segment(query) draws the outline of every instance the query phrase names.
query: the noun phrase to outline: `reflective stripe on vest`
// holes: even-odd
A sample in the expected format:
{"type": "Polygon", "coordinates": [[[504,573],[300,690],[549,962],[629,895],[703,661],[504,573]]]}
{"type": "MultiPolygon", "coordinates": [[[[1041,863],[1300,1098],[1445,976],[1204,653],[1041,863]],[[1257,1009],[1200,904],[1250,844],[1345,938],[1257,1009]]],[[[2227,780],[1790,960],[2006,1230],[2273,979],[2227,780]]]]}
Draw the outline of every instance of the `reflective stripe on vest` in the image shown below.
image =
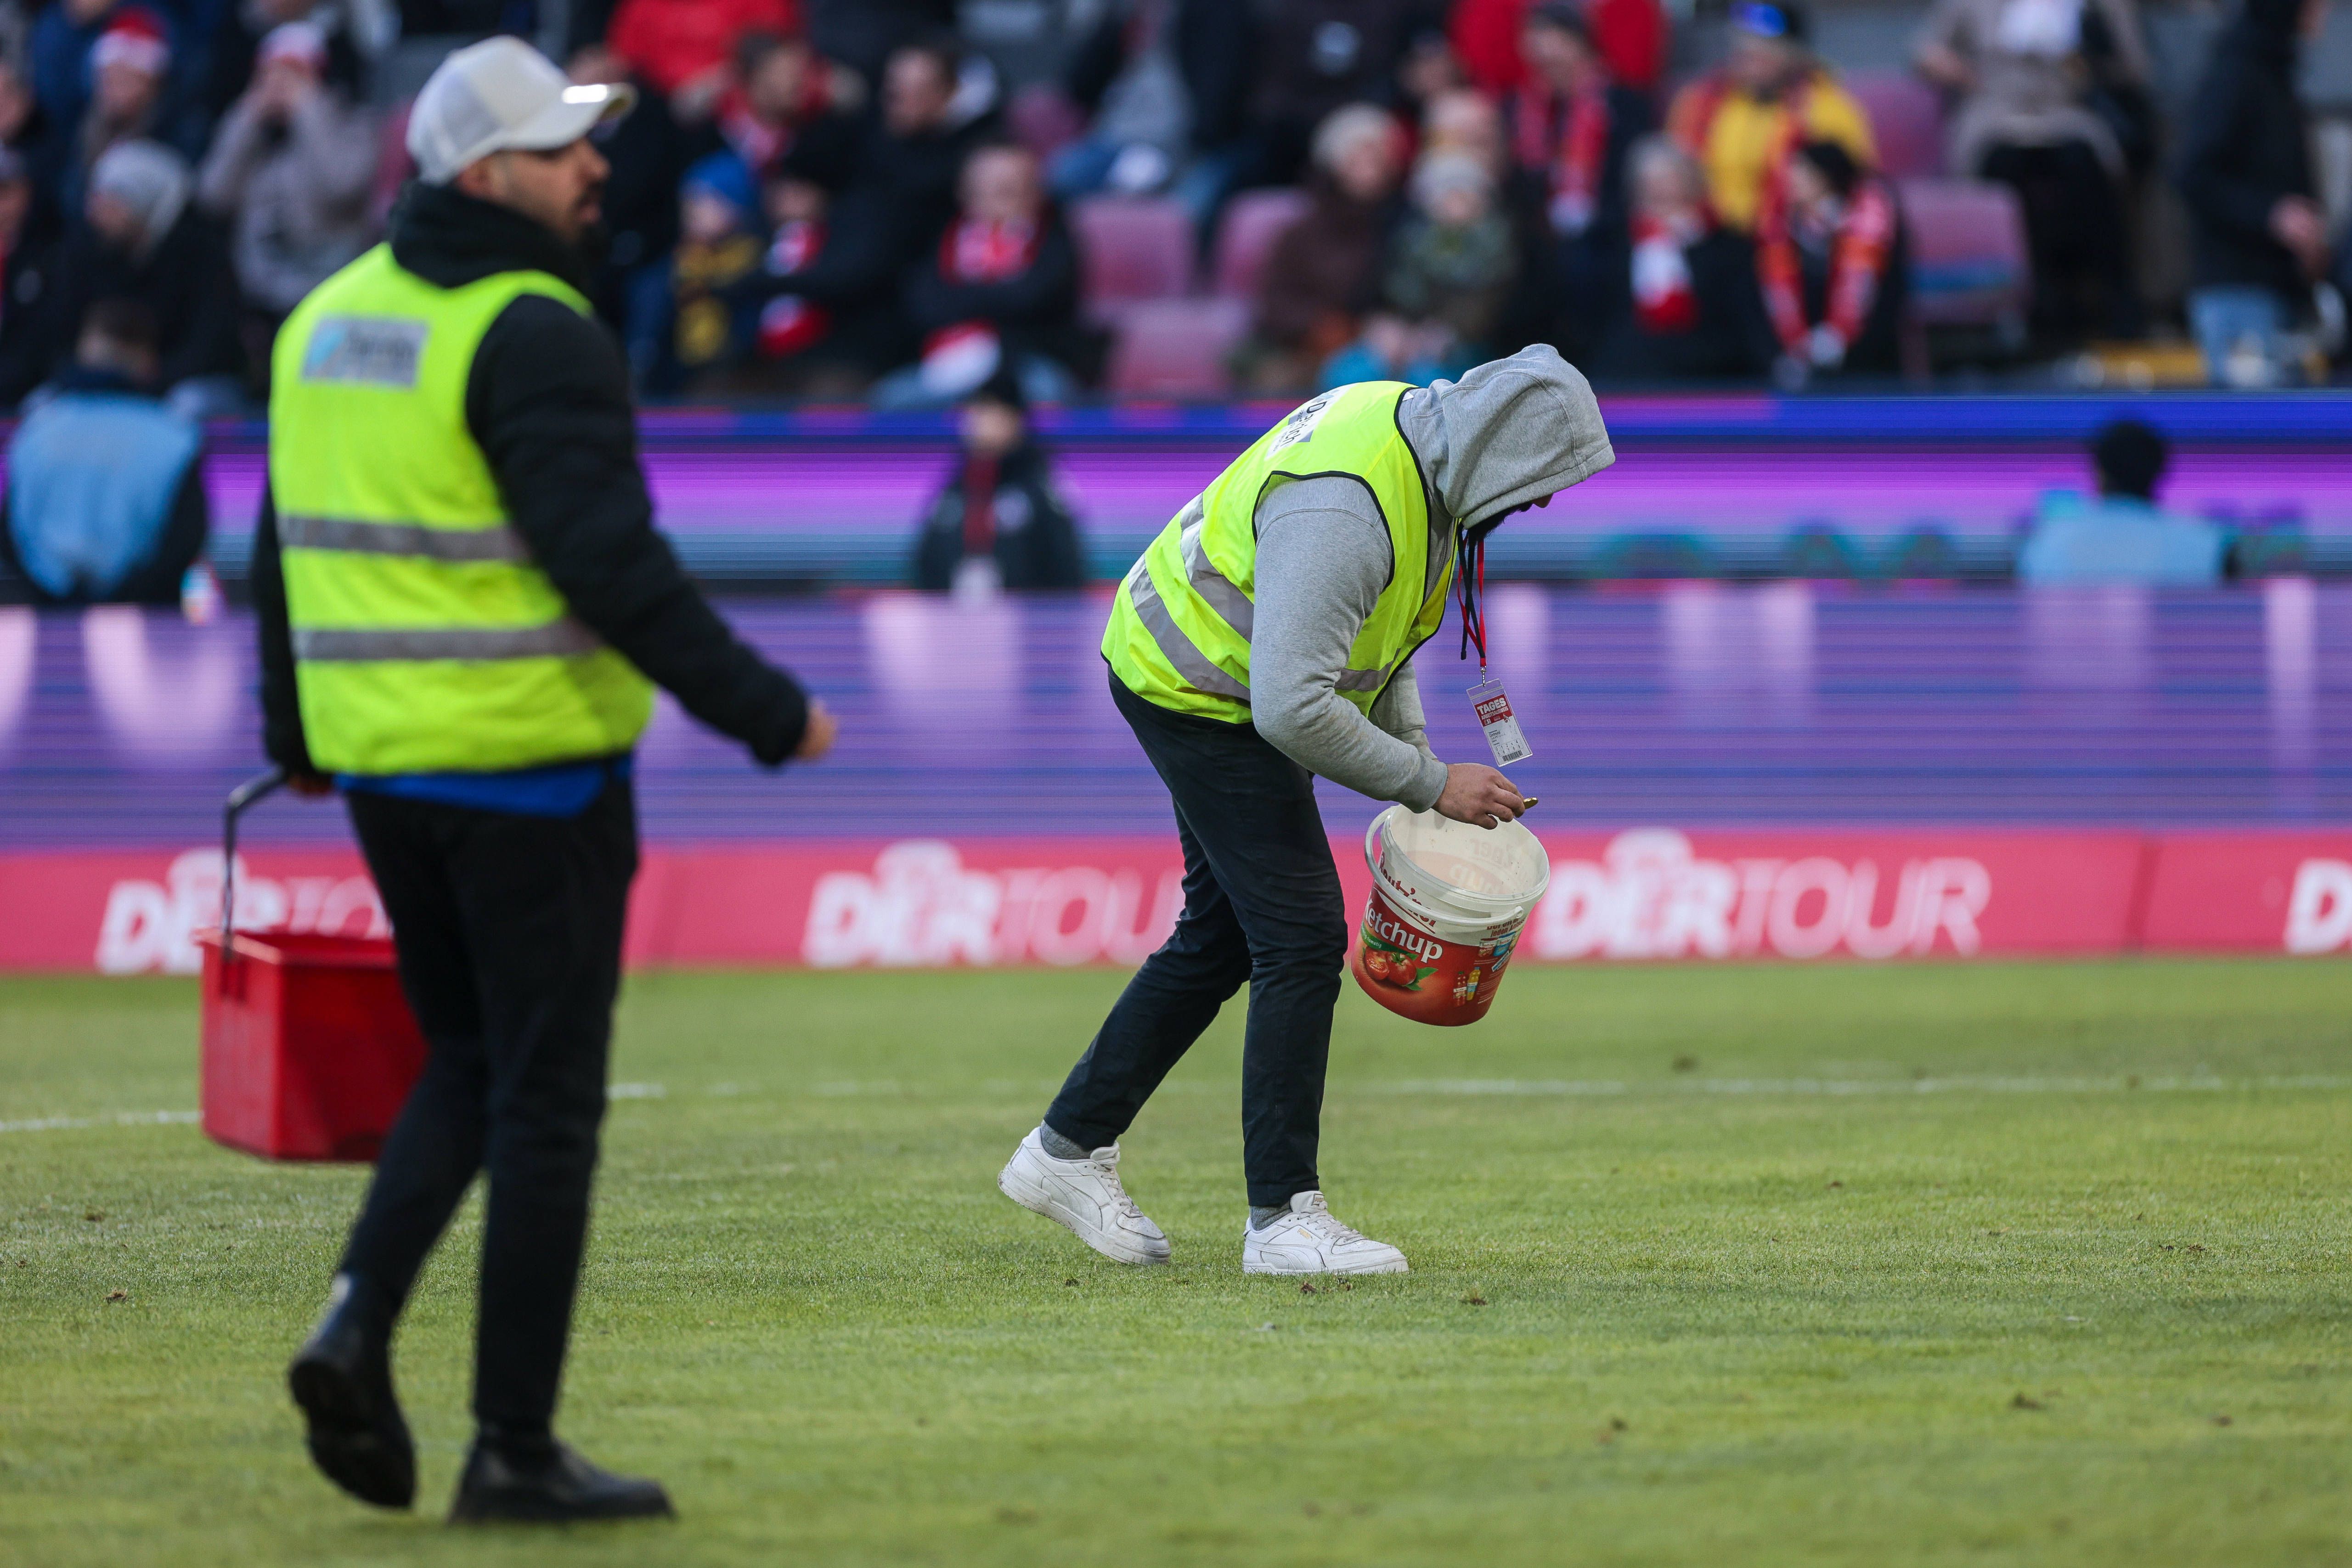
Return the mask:
{"type": "MultiPolygon", "coordinates": [[[[1250,689],[1211,661],[1176,626],[1148,572],[1139,562],[1124,586],[1136,614],[1171,663],[1201,689],[1247,703],[1250,689]]],[[[1254,605],[1192,548],[1187,548],[1188,579],[1241,635],[1250,637],[1254,624],[1254,605]],[[1229,614],[1223,605],[1228,602],[1236,607],[1229,614]]],[[[1333,682],[1339,691],[1379,693],[1402,658],[1382,668],[1344,669],[1333,682]]]]}
{"type": "Polygon", "coordinates": [[[447,562],[486,562],[528,563],[530,559],[526,544],[511,527],[502,524],[485,529],[461,531],[402,522],[282,515],[277,520],[280,548],[296,548],[419,558],[447,562]]]}
{"type": "Polygon", "coordinates": [[[567,616],[551,624],[525,628],[401,629],[373,630],[298,628],[292,634],[293,650],[298,660],[324,663],[387,660],[448,660],[488,661],[593,653],[603,646],[592,631],[567,616]]]}
{"type": "Polygon", "coordinates": [[[273,354],[270,472],[304,731],[313,761],[324,771],[366,774],[517,769],[616,753],[633,747],[651,713],[651,684],[574,617],[511,523],[497,482],[466,421],[466,394],[477,350],[490,325],[519,296],[539,295],[586,314],[587,303],[569,284],[544,273],[511,272],[445,289],[404,271],[380,246],[322,284],[289,317],[273,354]]]}
{"type": "Polygon", "coordinates": [[[1392,574],[1334,679],[1335,690],[1367,711],[1397,670],[1442,620],[1454,566],[1451,519],[1432,515],[1418,461],[1396,424],[1397,406],[1409,387],[1392,382],[1344,387],[1303,405],[1257,441],[1174,517],[1129,574],[1115,602],[1102,650],[1121,680],[1139,695],[1170,709],[1242,723],[1250,721],[1248,664],[1255,626],[1255,512],[1265,494],[1279,484],[1337,476],[1364,484],[1381,511],[1390,535],[1392,574]]]}
{"type": "Polygon", "coordinates": [[[1142,562],[1139,562],[1127,581],[1127,595],[1142,624],[1171,664],[1200,689],[1248,703],[1249,688],[1210,661],[1176,626],[1142,562]]]}

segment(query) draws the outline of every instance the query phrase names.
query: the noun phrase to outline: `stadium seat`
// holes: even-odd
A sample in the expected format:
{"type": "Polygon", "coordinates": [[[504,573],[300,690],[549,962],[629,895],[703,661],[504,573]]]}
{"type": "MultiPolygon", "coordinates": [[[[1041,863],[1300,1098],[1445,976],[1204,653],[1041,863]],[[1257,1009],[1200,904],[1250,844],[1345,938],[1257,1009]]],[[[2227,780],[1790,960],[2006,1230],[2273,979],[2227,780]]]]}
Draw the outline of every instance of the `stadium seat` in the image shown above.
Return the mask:
{"type": "Polygon", "coordinates": [[[1242,300],[1213,298],[1137,301],[1122,311],[1106,376],[1108,390],[1115,396],[1164,399],[1223,398],[1231,391],[1226,359],[1247,329],[1248,307],[1242,300]]]}
{"type": "Polygon", "coordinates": [[[1942,100],[1935,89],[1908,72],[1894,70],[1856,71],[1845,79],[1845,84],[1870,119],[1883,172],[1895,179],[1941,176],[1946,168],[1945,130],[1942,100]]]}
{"type": "Polygon", "coordinates": [[[1265,265],[1281,234],[1304,214],[1309,203],[1305,193],[1293,187],[1247,191],[1237,195],[1227,205],[1218,232],[1213,264],[1213,291],[1222,298],[1254,300],[1265,265]]]}
{"type": "Polygon", "coordinates": [[[1181,204],[1166,199],[1095,197],[1074,204],[1069,218],[1080,250],[1081,296],[1087,315],[1099,321],[1118,321],[1138,302],[1175,299],[1191,292],[1194,237],[1189,214],[1181,204]]]}
{"type": "Polygon", "coordinates": [[[1924,327],[1992,327],[2006,335],[2021,334],[2032,284],[2020,201],[2009,187],[1990,183],[1940,179],[1908,179],[1896,182],[1911,239],[1911,306],[1914,318],[1924,327]]]}

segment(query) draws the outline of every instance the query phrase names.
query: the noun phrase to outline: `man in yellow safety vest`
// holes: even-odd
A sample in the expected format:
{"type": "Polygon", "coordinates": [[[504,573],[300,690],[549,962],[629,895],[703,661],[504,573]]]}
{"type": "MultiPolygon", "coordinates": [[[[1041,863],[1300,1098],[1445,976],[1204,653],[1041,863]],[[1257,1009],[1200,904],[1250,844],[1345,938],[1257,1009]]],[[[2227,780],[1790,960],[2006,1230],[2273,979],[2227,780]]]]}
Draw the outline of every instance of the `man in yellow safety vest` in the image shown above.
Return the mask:
{"type": "Polygon", "coordinates": [[[627,898],[638,858],[630,760],[658,685],[767,766],[824,756],[835,729],[821,704],[731,635],[653,529],[622,355],[584,300],[581,240],[596,219],[606,167],[589,133],[631,106],[629,89],[573,85],[528,45],[500,37],[450,55],[416,98],[406,135],[420,173],[394,216],[390,239],[323,283],[288,319],[274,351],[268,492],[252,571],[261,632],[266,749],[307,794],[340,787],[395,935],[402,984],[430,1046],[427,1065],[389,1135],[319,1326],[289,1370],[316,1464],[362,1500],[404,1509],[415,1496],[415,1453],[389,1373],[391,1333],[419,1269],[478,1172],[488,1176],[473,1397],[477,1428],[452,1519],[562,1521],[668,1513],[659,1484],[605,1472],[555,1438],[551,1427],[587,1226],[627,898]]]}
{"type": "Polygon", "coordinates": [[[1171,794],[1185,861],[1185,906],[1173,936],[1142,965],[1047,1111],[1000,1174],[1000,1189],[1112,1258],[1139,1265],[1167,1261],[1171,1245],[1122,1187],[1117,1141],[1172,1066],[1245,982],[1251,989],[1243,1073],[1244,1155],[1251,1217],[1243,1233],[1245,1272],[1404,1272],[1403,1253],[1341,1225],[1326,1207],[1317,1163],[1323,1079],[1347,942],[1340,885],[1313,790],[1317,775],[1372,796],[1490,827],[1519,816],[1525,801],[1496,768],[1439,762],[1428,745],[1412,656],[1441,624],[1459,557],[1511,511],[1539,504],[1614,460],[1606,432],[1585,379],[1549,347],[1534,347],[1423,390],[1391,382],[1347,385],[1309,401],[1266,433],[1173,519],[1121,584],[1103,644],[1113,700],[1171,794]]]}

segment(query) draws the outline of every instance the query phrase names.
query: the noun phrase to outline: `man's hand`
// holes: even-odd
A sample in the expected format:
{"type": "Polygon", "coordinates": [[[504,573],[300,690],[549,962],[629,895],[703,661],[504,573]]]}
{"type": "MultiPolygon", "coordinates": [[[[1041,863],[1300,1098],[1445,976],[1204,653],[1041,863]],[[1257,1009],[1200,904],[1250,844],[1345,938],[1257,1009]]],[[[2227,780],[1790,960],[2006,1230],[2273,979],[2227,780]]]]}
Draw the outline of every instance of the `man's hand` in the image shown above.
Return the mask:
{"type": "Polygon", "coordinates": [[[1436,812],[1452,819],[1490,829],[1524,814],[1526,801],[1506,775],[1491,766],[1473,763],[1448,764],[1446,784],[1435,805],[1436,812]]]}
{"type": "Polygon", "coordinates": [[[824,757],[835,743],[838,731],[838,722],[821,701],[812,698],[803,740],[793,753],[793,759],[802,762],[815,762],[824,757]]]}

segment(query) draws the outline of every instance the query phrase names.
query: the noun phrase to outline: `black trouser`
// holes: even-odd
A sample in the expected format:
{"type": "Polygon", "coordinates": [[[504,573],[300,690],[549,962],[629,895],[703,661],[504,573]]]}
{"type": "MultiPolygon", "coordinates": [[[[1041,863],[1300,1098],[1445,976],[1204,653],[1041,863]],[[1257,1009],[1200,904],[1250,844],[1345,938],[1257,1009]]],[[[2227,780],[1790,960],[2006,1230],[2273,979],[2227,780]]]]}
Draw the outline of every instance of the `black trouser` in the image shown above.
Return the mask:
{"type": "Polygon", "coordinates": [[[2036,331],[2051,341],[2070,344],[2100,331],[2123,337],[2137,336],[2144,323],[2131,263],[2131,231],[2122,191],[2092,148],[2080,141],[2047,146],[1995,145],[1980,159],[1980,177],[2013,186],[2020,195],[2034,281],[2032,307],[2036,331]]]}
{"type": "Polygon", "coordinates": [[[1251,989],[1244,1056],[1243,1119],[1249,1201],[1267,1207],[1320,1185],[1317,1166],[1320,1110],[1333,1010],[1340,986],[1348,939],[1341,889],[1308,773],[1249,727],[1173,713],[1135,696],[1114,676],[1111,695],[1171,794],[1185,863],[1185,906],[1169,942],[1144,962],[1045,1117],[1054,1131],[1093,1149],[1116,1142],[1170,1070],[1245,981],[1251,989]]]}
{"type": "Polygon", "coordinates": [[[426,1066],[388,1137],[341,1266],[398,1308],[478,1172],[488,1172],[488,1202],[479,1283],[474,1413],[480,1422],[527,1432],[546,1428],[555,1406],[586,1232],[628,889],[638,858],[633,794],[626,779],[614,779],[587,811],[568,820],[503,814],[350,791],[349,811],[395,934],[402,985],[430,1046],[426,1066]]]}

